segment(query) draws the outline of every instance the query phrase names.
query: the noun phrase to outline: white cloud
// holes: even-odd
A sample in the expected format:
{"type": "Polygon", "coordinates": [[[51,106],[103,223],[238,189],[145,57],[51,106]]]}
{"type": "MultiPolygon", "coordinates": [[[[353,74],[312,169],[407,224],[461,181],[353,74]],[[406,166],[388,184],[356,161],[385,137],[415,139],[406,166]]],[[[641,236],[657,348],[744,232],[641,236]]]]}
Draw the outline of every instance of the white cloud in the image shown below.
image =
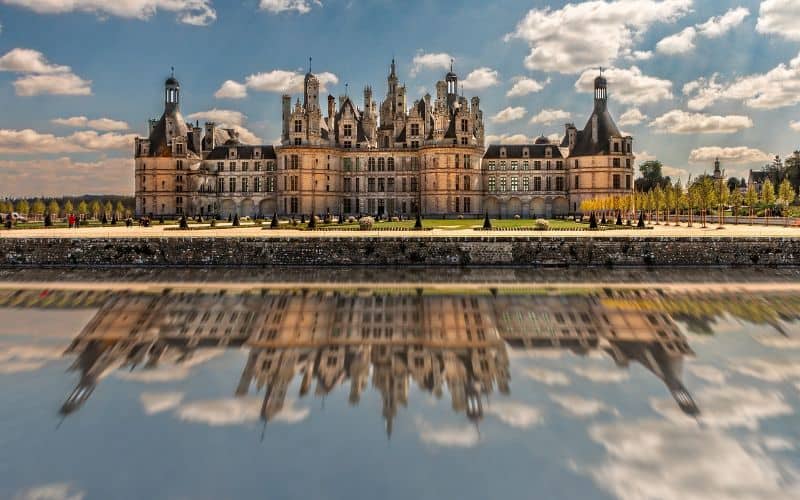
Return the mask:
{"type": "Polygon", "coordinates": [[[648,60],[653,57],[653,51],[632,51],[624,56],[626,59],[638,61],[648,60]]]}
{"type": "Polygon", "coordinates": [[[656,44],[656,49],[658,52],[671,55],[687,53],[695,49],[695,41],[698,36],[709,38],[718,38],[737,26],[741,24],[750,13],[747,8],[739,7],[730,10],[721,16],[716,16],[709,19],[705,22],[692,27],[688,27],[676,34],[666,37],[656,44]]]}
{"type": "Polygon", "coordinates": [[[495,123],[506,123],[512,121],[518,120],[524,117],[527,112],[524,107],[506,107],[490,118],[491,121],[495,123]]]}
{"type": "Polygon", "coordinates": [[[301,14],[305,14],[311,11],[313,4],[320,6],[323,4],[318,0],[261,0],[259,6],[260,10],[265,10],[271,13],[279,13],[287,11],[295,11],[301,14]]]}
{"type": "MultiPolygon", "coordinates": [[[[303,91],[304,74],[296,71],[278,70],[268,71],[247,76],[244,84],[228,80],[214,93],[216,98],[240,99],[246,97],[248,89],[263,92],[294,93],[303,91]]],[[[321,92],[327,91],[327,85],[338,83],[338,77],[328,71],[314,75],[319,79],[321,92]]]]}
{"type": "Polygon", "coordinates": [[[119,371],[115,373],[116,377],[124,380],[133,381],[144,383],[159,383],[176,381],[186,379],[190,373],[191,368],[207,362],[222,354],[225,350],[217,349],[204,349],[193,353],[191,358],[178,364],[171,364],[163,363],[153,369],[144,369],[132,371],[119,371]]]}
{"type": "Polygon", "coordinates": [[[722,161],[730,163],[747,164],[770,162],[773,157],[769,154],[757,149],[746,147],[728,147],[710,146],[693,149],[690,153],[689,161],[695,163],[702,163],[714,161],[717,157],[722,161]]]}
{"type": "Polygon", "coordinates": [[[800,10],[798,10],[796,0],[763,0],[760,5],[759,16],[756,29],[759,33],[766,34],[773,34],[791,40],[800,40],[800,10]]]}
{"type": "Polygon", "coordinates": [[[699,426],[680,426],[668,421],[654,420],[635,420],[594,426],[589,429],[590,437],[605,447],[608,455],[604,462],[587,470],[595,482],[620,500],[642,500],[646,499],[673,500],[693,499],[720,500],[736,499],[753,500],[768,498],[776,500],[795,498],[799,491],[795,471],[785,472],[793,483],[789,483],[782,473],[784,469],[760,451],[747,449],[734,439],[718,429],[705,429],[699,426]]]}
{"type": "Polygon", "coordinates": [[[482,90],[495,85],[499,84],[498,75],[498,71],[492,69],[487,67],[481,67],[470,72],[465,79],[461,80],[460,84],[464,90],[482,90]]]}
{"type": "Polygon", "coordinates": [[[0,71],[6,71],[20,73],[27,73],[46,74],[70,72],[71,67],[51,64],[41,52],[32,49],[20,48],[14,48],[0,58],[0,71]]]}
{"type": "Polygon", "coordinates": [[[544,109],[530,119],[530,123],[535,124],[544,124],[548,125],[560,120],[568,120],[571,116],[569,112],[563,110],[551,109],[544,109]]]}
{"type": "Polygon", "coordinates": [[[446,70],[450,68],[451,62],[454,58],[449,53],[430,53],[418,52],[414,57],[412,61],[412,66],[410,72],[410,76],[413,78],[420,72],[427,69],[439,69],[446,70]]]}
{"type": "Polygon", "coordinates": [[[800,121],[794,121],[790,122],[790,128],[793,130],[800,132],[800,121]]]}
{"type": "Polygon", "coordinates": [[[542,412],[535,407],[515,402],[495,402],[486,409],[486,413],[495,416],[504,423],[514,428],[527,429],[543,422],[542,412]]]}
{"type": "Polygon", "coordinates": [[[132,172],[134,167],[133,157],[103,159],[95,161],[81,162],[75,161],[67,157],[54,159],[43,159],[19,161],[11,160],[0,160],[0,195],[27,196],[50,196],[79,195],[90,193],[132,195],[134,188],[132,172]]]}
{"type": "Polygon", "coordinates": [[[570,381],[566,374],[558,371],[535,367],[527,368],[522,370],[522,375],[528,378],[547,385],[554,386],[564,386],[569,385],[570,381]]]}
{"type": "Polygon", "coordinates": [[[90,119],[85,116],[74,116],[76,117],[51,119],[51,123],[64,126],[76,128],[86,128],[104,131],[122,131],[127,130],[130,128],[127,122],[106,118],[90,119]]]}
{"type": "Polygon", "coordinates": [[[694,27],[688,27],[676,34],[666,37],[657,43],[656,48],[658,52],[670,55],[686,53],[691,51],[695,48],[694,41],[697,35],[697,32],[694,27]]]}
{"type": "Polygon", "coordinates": [[[233,128],[238,134],[239,140],[246,144],[259,144],[263,142],[260,138],[244,126],[248,117],[239,111],[220,109],[215,108],[207,111],[193,113],[186,116],[190,120],[199,120],[215,122],[219,126],[225,128],[233,128]]]}
{"type": "Polygon", "coordinates": [[[717,81],[717,75],[713,75],[710,79],[701,78],[685,85],[683,90],[686,95],[690,97],[689,105],[690,109],[703,109],[722,99],[743,101],[749,107],[760,109],[773,109],[790,106],[800,103],[800,54],[787,64],[783,63],[763,74],[755,74],[741,77],[729,84],[722,84],[717,81]]]}
{"type": "Polygon", "coordinates": [[[58,0],[2,0],[3,3],[27,8],[39,14],[59,14],[73,12],[83,12],[95,14],[99,17],[115,16],[125,18],[145,20],[150,18],[160,10],[177,13],[179,21],[186,24],[203,26],[212,23],[216,18],[216,12],[211,5],[210,0],[58,0]]]}
{"type": "Polygon", "coordinates": [[[590,67],[609,66],[619,57],[634,57],[642,52],[633,49],[635,43],[655,22],[672,22],[690,11],[693,0],[624,0],[608,1],[594,0],[577,4],[569,3],[556,11],[548,7],[530,10],[512,33],[506,35],[506,40],[521,39],[529,44],[531,51],[524,61],[528,69],[566,73],[578,73],[590,67]]]}
{"type": "Polygon", "coordinates": [[[689,173],[686,169],[671,166],[667,165],[662,165],[662,171],[664,175],[671,177],[673,181],[679,178],[684,178],[688,177],[689,173]]]}
{"type": "Polygon", "coordinates": [[[51,154],[70,153],[94,151],[125,150],[132,149],[136,134],[99,133],[95,131],[79,131],[67,136],[56,136],[52,134],[41,133],[31,129],[18,130],[0,129],[0,153],[19,154],[33,154],[38,153],[51,154]]]}
{"type": "Polygon", "coordinates": [[[796,337],[758,336],[755,338],[758,343],[765,346],[779,350],[794,349],[800,349],[800,338],[796,337]]]}
{"type": "Polygon", "coordinates": [[[478,444],[480,438],[477,431],[474,427],[469,425],[457,426],[448,425],[440,426],[436,426],[417,416],[415,423],[421,441],[429,445],[444,447],[466,448],[473,447],[478,444]]]}
{"type": "Polygon", "coordinates": [[[726,379],[725,373],[721,370],[715,367],[708,365],[701,365],[692,363],[687,366],[688,371],[697,377],[711,383],[720,385],[724,383],[726,379]]]}
{"type": "Polygon", "coordinates": [[[604,368],[598,367],[583,367],[579,366],[574,368],[574,372],[578,375],[594,382],[601,383],[614,383],[621,382],[629,378],[628,372],[619,369],[615,367],[604,368]]]}
{"type": "Polygon", "coordinates": [[[83,500],[86,495],[86,491],[80,490],[76,490],[71,483],[65,482],[60,483],[54,483],[39,485],[17,493],[13,498],[15,500],[83,500]]]}
{"type": "Polygon", "coordinates": [[[734,370],[744,375],[761,380],[774,383],[794,379],[800,379],[800,361],[795,361],[787,359],[775,360],[754,359],[738,360],[733,367],[734,370]]]}
{"type": "Polygon", "coordinates": [[[241,99],[247,97],[247,86],[232,80],[227,80],[222,85],[214,94],[215,98],[222,99],[222,98],[233,99],[241,99]]]}
{"type": "Polygon", "coordinates": [[[33,345],[4,345],[0,344],[0,374],[8,374],[35,371],[43,367],[48,362],[62,358],[63,348],[33,345]]]}
{"type": "Polygon", "coordinates": [[[648,117],[641,112],[638,108],[631,108],[623,113],[620,117],[618,122],[620,126],[632,126],[637,125],[641,123],[648,118],[648,117]]]}
{"type": "Polygon", "coordinates": [[[789,440],[779,436],[765,436],[762,441],[765,448],[771,451],[785,451],[794,450],[795,448],[794,444],[789,440]]]}
{"type": "MultiPolygon", "coordinates": [[[[760,420],[793,414],[792,407],[786,403],[780,392],[747,387],[738,387],[727,385],[707,387],[697,393],[695,399],[702,413],[699,418],[705,426],[724,428],[733,427],[744,427],[751,430],[758,429],[760,420]]],[[[683,413],[671,398],[650,401],[653,409],[674,422],[694,425],[694,419],[683,413]]]]}
{"type": "MultiPolygon", "coordinates": [[[[228,399],[194,401],[180,406],[176,411],[176,415],[183,421],[206,424],[210,426],[223,426],[236,425],[258,421],[263,401],[258,398],[232,398],[228,399]]],[[[287,399],[282,410],[271,419],[275,422],[296,423],[306,419],[310,413],[309,408],[298,408],[294,406],[295,400],[287,399]]]]}
{"type": "Polygon", "coordinates": [[[690,113],[680,110],[672,110],[657,118],[648,125],[658,133],[679,134],[732,134],[753,127],[753,121],[749,117],[741,115],[731,115],[723,116],[698,113],[690,113]]]}
{"type": "Polygon", "coordinates": [[[487,145],[492,144],[505,144],[509,145],[520,144],[529,144],[534,141],[523,134],[501,134],[499,135],[488,135],[484,138],[487,145]]]}
{"type": "Polygon", "coordinates": [[[145,392],[140,395],[140,400],[145,413],[148,415],[152,415],[177,408],[183,399],[185,393],[179,392],[169,392],[151,393],[145,392]]]}
{"type": "MultiPolygon", "coordinates": [[[[604,75],[608,82],[610,98],[614,101],[624,104],[639,105],[653,103],[672,98],[672,81],[644,75],[638,67],[634,66],[626,69],[612,68],[605,71],[604,75]]],[[[585,70],[576,82],[575,87],[579,92],[594,93],[594,80],[597,75],[597,70],[585,70]]]]}
{"type": "Polygon", "coordinates": [[[550,398],[555,402],[566,412],[574,416],[583,418],[588,417],[592,417],[600,413],[605,412],[616,415],[619,414],[617,410],[610,407],[601,401],[593,399],[584,398],[576,395],[562,394],[557,395],[551,394],[550,398]]]}
{"type": "Polygon", "coordinates": [[[549,77],[545,82],[541,83],[539,81],[525,77],[516,77],[512,80],[514,83],[512,87],[505,95],[510,98],[523,96],[541,91],[544,87],[550,83],[549,77]]]}

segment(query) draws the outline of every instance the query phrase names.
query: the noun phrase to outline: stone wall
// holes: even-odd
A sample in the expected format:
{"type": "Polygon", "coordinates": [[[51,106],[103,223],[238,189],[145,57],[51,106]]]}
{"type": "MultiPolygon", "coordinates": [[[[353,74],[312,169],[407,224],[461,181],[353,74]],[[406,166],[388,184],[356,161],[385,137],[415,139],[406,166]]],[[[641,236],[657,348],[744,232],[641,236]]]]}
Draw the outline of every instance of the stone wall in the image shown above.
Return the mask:
{"type": "Polygon", "coordinates": [[[224,238],[189,237],[100,239],[82,238],[0,238],[0,267],[73,266],[84,267],[107,266],[286,266],[302,265],[325,266],[360,265],[495,266],[499,265],[528,266],[779,266],[800,265],[800,238],[774,238],[548,237],[475,236],[471,237],[356,237],[224,238]]]}

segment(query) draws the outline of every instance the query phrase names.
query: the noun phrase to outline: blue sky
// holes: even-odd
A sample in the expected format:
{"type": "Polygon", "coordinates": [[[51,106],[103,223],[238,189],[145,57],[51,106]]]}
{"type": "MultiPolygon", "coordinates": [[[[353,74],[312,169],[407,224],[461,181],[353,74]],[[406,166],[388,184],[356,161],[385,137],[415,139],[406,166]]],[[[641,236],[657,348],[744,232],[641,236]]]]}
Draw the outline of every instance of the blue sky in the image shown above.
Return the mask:
{"type": "Polygon", "coordinates": [[[750,0],[703,2],[696,0],[609,0],[585,2],[524,1],[342,0],[115,0],[0,0],[0,195],[108,193],[132,194],[132,136],[146,132],[146,120],[161,114],[162,83],[173,65],[182,85],[182,110],[187,119],[212,119],[242,128],[242,137],[271,144],[279,136],[281,92],[297,93],[297,83],[312,56],[314,73],[326,74],[328,92],[360,94],[364,84],[372,85],[379,100],[385,95],[389,61],[395,57],[412,100],[432,91],[452,56],[467,96],[480,95],[490,141],[514,142],[562,132],[566,120],[583,126],[591,110],[591,95],[583,92],[600,65],[608,67],[612,112],[623,130],[633,135],[639,159],[660,158],[670,173],[684,176],[710,169],[714,157],[720,155],[728,174],[744,175],[776,154],[783,156],[800,147],[800,8],[795,0],[750,0]]]}

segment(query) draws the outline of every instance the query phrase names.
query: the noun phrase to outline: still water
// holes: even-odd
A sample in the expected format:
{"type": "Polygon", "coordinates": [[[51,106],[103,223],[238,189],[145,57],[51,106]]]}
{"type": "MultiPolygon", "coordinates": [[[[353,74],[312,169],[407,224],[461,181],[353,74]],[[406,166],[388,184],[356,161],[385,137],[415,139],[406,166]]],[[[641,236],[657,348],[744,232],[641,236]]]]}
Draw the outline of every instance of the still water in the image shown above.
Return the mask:
{"type": "Polygon", "coordinates": [[[426,270],[299,270],[281,272],[252,270],[114,271],[0,271],[0,498],[117,499],[355,499],[467,499],[594,498],[723,499],[800,498],[800,272],[791,271],[720,270],[716,271],[426,270]]]}

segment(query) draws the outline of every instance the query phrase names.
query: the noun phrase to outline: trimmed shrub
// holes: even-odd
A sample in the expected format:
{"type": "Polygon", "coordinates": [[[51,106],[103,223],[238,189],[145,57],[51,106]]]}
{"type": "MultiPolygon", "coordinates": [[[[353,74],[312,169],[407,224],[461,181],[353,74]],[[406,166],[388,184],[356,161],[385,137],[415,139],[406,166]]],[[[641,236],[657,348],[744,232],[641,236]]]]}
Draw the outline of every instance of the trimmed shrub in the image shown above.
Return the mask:
{"type": "Polygon", "coordinates": [[[373,227],[375,220],[371,217],[367,216],[360,219],[359,220],[359,229],[363,231],[371,230],[373,227]]]}
{"type": "Polygon", "coordinates": [[[534,229],[540,231],[546,231],[550,229],[550,225],[548,220],[543,219],[537,219],[534,223],[534,229]]]}

